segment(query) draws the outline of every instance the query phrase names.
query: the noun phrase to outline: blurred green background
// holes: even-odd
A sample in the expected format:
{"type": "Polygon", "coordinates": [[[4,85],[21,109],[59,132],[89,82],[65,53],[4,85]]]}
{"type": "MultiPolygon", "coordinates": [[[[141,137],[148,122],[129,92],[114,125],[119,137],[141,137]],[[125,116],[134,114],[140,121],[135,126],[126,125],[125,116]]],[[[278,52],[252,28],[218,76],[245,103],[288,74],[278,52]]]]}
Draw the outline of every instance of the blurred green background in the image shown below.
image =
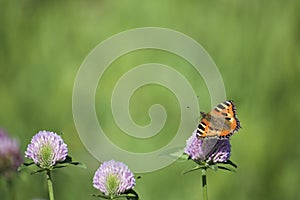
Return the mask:
{"type": "MultiPolygon", "coordinates": [[[[80,141],[75,128],[72,113],[72,91],[77,71],[87,54],[99,43],[112,35],[132,28],[150,26],[164,27],[179,31],[193,38],[206,49],[217,65],[223,78],[228,98],[236,101],[239,116],[243,129],[232,138],[232,159],[238,166],[238,173],[217,172],[208,172],[208,191],[209,199],[298,199],[300,182],[299,164],[300,150],[298,143],[299,137],[300,108],[299,104],[300,94],[300,2],[295,0],[253,1],[234,0],[222,1],[192,1],[168,0],[164,1],[114,0],[60,1],[0,0],[0,126],[20,141],[22,152],[26,149],[27,145],[34,134],[43,129],[64,132],[63,138],[68,145],[70,154],[74,159],[84,162],[88,168],[84,169],[72,167],[54,172],[54,187],[56,199],[93,199],[90,195],[98,192],[92,186],[92,178],[99,164],[87,151],[80,141]]],[[[186,199],[191,200],[202,199],[201,182],[200,174],[196,172],[182,176],[181,172],[188,167],[191,163],[175,163],[161,170],[142,175],[135,188],[143,200],[154,199],[186,199]]],[[[125,56],[112,64],[123,67],[121,71],[113,71],[119,76],[131,66],[143,63],[152,62],[164,63],[182,71],[191,82],[199,96],[203,110],[208,111],[211,107],[207,90],[201,78],[194,77],[190,65],[178,57],[157,51],[146,50],[125,56]]],[[[147,109],[154,103],[165,105],[170,118],[163,131],[170,133],[174,132],[178,126],[178,103],[173,95],[165,89],[155,86],[142,89],[134,95],[136,102],[143,102],[132,107],[133,118],[140,124],[148,124],[147,109]],[[163,96],[158,99],[152,97],[158,94],[163,96]]],[[[47,199],[47,189],[44,175],[31,175],[27,172],[22,172],[15,180],[14,190],[17,199],[47,199]]],[[[116,127],[109,115],[109,107],[101,113],[101,96],[107,98],[110,94],[107,88],[97,92],[97,111],[107,117],[102,123],[106,127],[116,127]]],[[[0,199],[9,199],[3,180],[0,185],[0,199]]],[[[191,119],[192,129],[197,126],[197,119],[191,119]]],[[[112,82],[107,84],[112,85],[115,77],[110,74],[112,82]]],[[[160,143],[153,143],[155,148],[160,147],[160,143]]],[[[130,148],[131,143],[122,143],[130,148]]],[[[169,135],[164,142],[170,141],[169,135]]],[[[119,131],[114,128],[110,131],[119,131]]]]}

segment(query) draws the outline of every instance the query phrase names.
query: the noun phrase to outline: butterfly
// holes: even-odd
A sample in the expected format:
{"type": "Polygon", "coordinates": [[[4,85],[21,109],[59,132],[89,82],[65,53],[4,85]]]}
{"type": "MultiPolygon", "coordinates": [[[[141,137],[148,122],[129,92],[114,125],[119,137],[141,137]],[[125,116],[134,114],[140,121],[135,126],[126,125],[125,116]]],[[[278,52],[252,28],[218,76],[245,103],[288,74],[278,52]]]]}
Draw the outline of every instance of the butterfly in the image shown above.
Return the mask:
{"type": "Polygon", "coordinates": [[[200,112],[202,116],[202,118],[196,130],[197,136],[200,139],[208,138],[213,137],[221,139],[225,139],[230,137],[233,133],[237,132],[241,127],[240,122],[237,118],[236,112],[236,108],[234,103],[231,99],[226,101],[219,104],[215,107],[208,113],[200,112]]]}

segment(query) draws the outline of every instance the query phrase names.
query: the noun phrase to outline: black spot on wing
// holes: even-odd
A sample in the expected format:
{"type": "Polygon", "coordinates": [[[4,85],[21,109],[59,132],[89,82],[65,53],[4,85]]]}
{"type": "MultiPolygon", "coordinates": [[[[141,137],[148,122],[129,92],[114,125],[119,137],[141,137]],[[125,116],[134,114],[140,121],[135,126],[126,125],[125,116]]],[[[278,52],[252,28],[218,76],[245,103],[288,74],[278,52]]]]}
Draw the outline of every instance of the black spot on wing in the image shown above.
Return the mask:
{"type": "Polygon", "coordinates": [[[217,108],[213,109],[218,112],[219,112],[221,111],[217,108]]]}
{"type": "Polygon", "coordinates": [[[226,117],[225,120],[230,121],[232,119],[230,117],[226,117]]]}
{"type": "Polygon", "coordinates": [[[199,129],[203,131],[205,131],[205,126],[201,123],[199,123],[198,128],[199,129]]]}
{"type": "Polygon", "coordinates": [[[225,105],[229,106],[233,103],[232,102],[230,99],[229,101],[225,101],[224,103],[225,105]]]}
{"type": "Polygon", "coordinates": [[[217,105],[217,107],[221,109],[225,109],[225,107],[221,104],[217,105]]]}

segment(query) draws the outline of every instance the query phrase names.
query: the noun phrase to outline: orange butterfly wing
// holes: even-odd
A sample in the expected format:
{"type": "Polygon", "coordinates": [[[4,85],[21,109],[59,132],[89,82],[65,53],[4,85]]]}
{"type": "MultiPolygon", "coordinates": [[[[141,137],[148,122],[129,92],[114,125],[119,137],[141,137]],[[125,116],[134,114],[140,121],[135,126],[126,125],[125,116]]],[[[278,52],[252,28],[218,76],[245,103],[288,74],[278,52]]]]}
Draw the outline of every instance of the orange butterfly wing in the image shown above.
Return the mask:
{"type": "Polygon", "coordinates": [[[234,133],[240,129],[240,123],[236,115],[236,108],[234,102],[230,100],[228,100],[217,105],[211,112],[207,113],[200,113],[202,114],[202,118],[198,126],[197,130],[197,134],[199,138],[211,137],[228,138],[234,133]]]}

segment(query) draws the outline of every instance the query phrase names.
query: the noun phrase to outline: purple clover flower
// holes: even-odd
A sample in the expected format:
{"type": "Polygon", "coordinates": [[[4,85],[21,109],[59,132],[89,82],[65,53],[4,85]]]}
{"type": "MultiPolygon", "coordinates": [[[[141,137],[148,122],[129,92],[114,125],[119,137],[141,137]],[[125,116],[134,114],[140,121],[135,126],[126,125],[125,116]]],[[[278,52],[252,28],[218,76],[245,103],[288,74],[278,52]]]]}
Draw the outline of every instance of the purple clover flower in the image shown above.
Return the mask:
{"type": "Polygon", "coordinates": [[[11,138],[2,130],[0,130],[0,175],[2,175],[7,178],[11,178],[12,172],[16,172],[18,167],[20,166],[23,161],[19,146],[16,140],[11,138]]]}
{"type": "Polygon", "coordinates": [[[99,190],[106,195],[113,197],[113,196],[117,196],[134,187],[135,185],[135,180],[134,175],[127,166],[123,163],[118,161],[111,160],[102,164],[101,164],[97,171],[95,173],[93,180],[93,186],[97,189],[99,190]]]}
{"type": "Polygon", "coordinates": [[[213,138],[201,139],[197,138],[197,136],[196,131],[194,131],[191,137],[187,140],[185,150],[184,148],[184,153],[185,153],[193,160],[197,162],[216,163],[224,163],[228,161],[230,157],[231,147],[230,143],[228,139],[221,139],[213,138]]]}
{"type": "Polygon", "coordinates": [[[53,132],[47,131],[40,131],[34,136],[33,137],[25,152],[25,157],[32,159],[34,162],[36,164],[42,168],[48,169],[52,167],[59,161],[63,161],[65,160],[68,153],[67,145],[64,142],[60,136],[53,132]]]}

